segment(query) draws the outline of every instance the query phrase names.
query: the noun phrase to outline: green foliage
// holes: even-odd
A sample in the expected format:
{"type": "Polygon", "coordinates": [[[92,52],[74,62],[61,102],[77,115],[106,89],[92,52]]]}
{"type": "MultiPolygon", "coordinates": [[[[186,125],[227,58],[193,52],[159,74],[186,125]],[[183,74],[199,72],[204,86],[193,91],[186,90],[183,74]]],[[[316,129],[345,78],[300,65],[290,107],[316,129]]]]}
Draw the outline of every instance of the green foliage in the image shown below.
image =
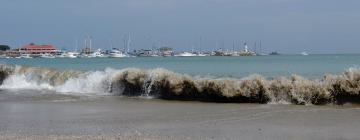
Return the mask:
{"type": "Polygon", "coordinates": [[[172,48],[168,47],[162,47],[158,49],[161,51],[172,51],[172,48]]]}
{"type": "Polygon", "coordinates": [[[0,50],[3,51],[9,50],[11,48],[7,45],[0,45],[0,50]]]}

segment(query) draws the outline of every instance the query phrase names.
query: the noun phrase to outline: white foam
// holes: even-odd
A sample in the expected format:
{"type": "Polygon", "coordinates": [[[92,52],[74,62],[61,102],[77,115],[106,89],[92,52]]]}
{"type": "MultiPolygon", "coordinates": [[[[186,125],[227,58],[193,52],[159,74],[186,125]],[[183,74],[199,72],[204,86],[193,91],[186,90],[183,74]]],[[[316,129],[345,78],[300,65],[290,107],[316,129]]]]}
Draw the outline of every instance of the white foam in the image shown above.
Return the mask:
{"type": "Polygon", "coordinates": [[[91,72],[87,73],[80,77],[76,78],[72,78],[68,80],[62,85],[56,86],[55,89],[58,92],[64,93],[68,93],[91,94],[104,95],[109,94],[110,78],[111,73],[107,71],[94,71],[96,72],[91,72]]]}
{"type": "Polygon", "coordinates": [[[41,77],[46,77],[46,73],[38,74],[32,73],[24,74],[17,71],[13,74],[6,78],[0,88],[5,89],[23,89],[46,90],[51,90],[60,93],[64,94],[81,95],[106,95],[110,94],[109,90],[110,90],[111,81],[114,74],[116,74],[118,71],[109,68],[104,71],[93,71],[81,74],[77,77],[70,78],[64,81],[64,83],[56,85],[49,83],[52,80],[44,80],[44,78],[38,78],[41,77]]]}
{"type": "Polygon", "coordinates": [[[22,74],[14,74],[16,75],[11,75],[3,81],[3,83],[0,87],[0,88],[9,89],[37,89],[41,90],[43,89],[52,90],[53,88],[50,84],[39,81],[34,81],[30,79],[26,75],[22,74]]]}

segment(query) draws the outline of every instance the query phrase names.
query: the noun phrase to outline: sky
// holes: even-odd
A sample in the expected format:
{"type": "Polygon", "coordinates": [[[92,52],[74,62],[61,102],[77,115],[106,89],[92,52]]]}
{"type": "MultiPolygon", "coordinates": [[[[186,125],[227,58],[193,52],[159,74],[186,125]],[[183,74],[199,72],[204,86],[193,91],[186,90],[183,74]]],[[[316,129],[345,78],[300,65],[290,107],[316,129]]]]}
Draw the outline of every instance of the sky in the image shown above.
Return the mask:
{"type": "Polygon", "coordinates": [[[123,42],[126,34],[131,34],[131,49],[149,48],[163,46],[171,46],[175,51],[200,50],[206,50],[211,51],[220,48],[232,50],[242,48],[245,41],[253,50],[257,41],[256,48],[260,52],[259,42],[261,41],[261,47],[263,52],[277,51],[283,53],[299,53],[303,51],[310,53],[360,53],[360,0],[354,0],[225,0],[0,0],[0,44],[6,44],[16,48],[29,43],[44,44],[52,44],[61,49],[74,50],[78,39],[79,48],[83,47],[85,36],[91,36],[93,40],[93,48],[109,49],[113,47],[124,48],[123,42]]]}

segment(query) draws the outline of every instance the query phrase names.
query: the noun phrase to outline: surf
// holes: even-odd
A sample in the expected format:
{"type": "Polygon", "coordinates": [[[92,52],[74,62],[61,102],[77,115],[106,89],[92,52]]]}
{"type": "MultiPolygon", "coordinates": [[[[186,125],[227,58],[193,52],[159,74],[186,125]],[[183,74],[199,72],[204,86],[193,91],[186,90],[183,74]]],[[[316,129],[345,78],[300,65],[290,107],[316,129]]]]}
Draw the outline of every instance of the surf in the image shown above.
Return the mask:
{"type": "Polygon", "coordinates": [[[305,105],[310,104],[318,105],[329,104],[360,103],[360,68],[350,68],[340,74],[325,74],[321,79],[309,79],[300,75],[284,76],[280,76],[269,78],[257,74],[253,74],[243,78],[209,78],[177,73],[163,68],[149,69],[128,68],[124,69],[116,69],[108,68],[103,71],[87,71],[61,70],[33,67],[14,65],[0,65],[0,89],[22,89],[51,90],[60,94],[83,95],[89,96],[96,95],[145,96],[170,100],[190,100],[210,102],[252,103],[284,103],[305,105]]]}

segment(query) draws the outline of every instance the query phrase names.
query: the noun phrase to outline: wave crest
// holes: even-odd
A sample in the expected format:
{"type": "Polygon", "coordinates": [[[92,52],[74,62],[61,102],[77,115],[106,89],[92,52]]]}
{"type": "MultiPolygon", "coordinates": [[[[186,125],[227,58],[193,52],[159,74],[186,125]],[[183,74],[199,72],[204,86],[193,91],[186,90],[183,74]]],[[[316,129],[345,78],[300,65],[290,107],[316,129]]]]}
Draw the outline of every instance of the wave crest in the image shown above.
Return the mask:
{"type": "Polygon", "coordinates": [[[308,79],[295,74],[290,77],[276,77],[272,79],[267,79],[263,76],[254,74],[241,79],[221,78],[214,79],[208,78],[195,78],[189,75],[176,73],[165,69],[160,68],[148,70],[133,68],[121,69],[123,70],[108,69],[101,71],[84,72],[78,71],[61,71],[49,69],[20,66],[0,65],[0,78],[1,88],[24,88],[41,89],[45,88],[50,90],[54,90],[58,92],[72,94],[80,93],[84,95],[103,94],[133,96],[150,96],[172,100],[193,100],[219,102],[236,102],[259,103],[281,103],[304,104],[317,104],[336,103],[340,104],[348,102],[360,103],[360,69],[354,68],[347,69],[343,74],[335,75],[326,75],[321,79],[308,79]],[[27,86],[19,86],[19,83],[25,85],[27,86]]]}

